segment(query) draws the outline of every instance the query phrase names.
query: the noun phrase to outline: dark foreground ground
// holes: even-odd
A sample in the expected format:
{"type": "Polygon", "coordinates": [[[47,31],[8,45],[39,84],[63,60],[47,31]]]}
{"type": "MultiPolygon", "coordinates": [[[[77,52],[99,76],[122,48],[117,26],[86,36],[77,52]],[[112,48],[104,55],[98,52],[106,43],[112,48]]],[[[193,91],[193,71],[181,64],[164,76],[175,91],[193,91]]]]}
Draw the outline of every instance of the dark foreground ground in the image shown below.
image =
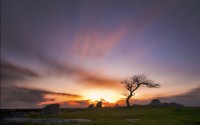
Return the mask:
{"type": "MultiPolygon", "coordinates": [[[[70,109],[61,110],[61,113],[57,115],[52,115],[48,116],[40,115],[39,110],[29,112],[28,114],[23,117],[36,118],[56,118],[77,119],[91,119],[92,121],[93,122],[85,123],[72,123],[58,124],[61,125],[67,125],[71,124],[76,125],[200,125],[200,108],[184,108],[180,111],[176,111],[175,108],[169,107],[135,107],[130,109],[126,108],[106,108],[90,110],[88,109],[74,109],[68,110],[70,109]]],[[[41,124],[27,123],[22,124],[25,125],[39,125],[41,124]]]]}

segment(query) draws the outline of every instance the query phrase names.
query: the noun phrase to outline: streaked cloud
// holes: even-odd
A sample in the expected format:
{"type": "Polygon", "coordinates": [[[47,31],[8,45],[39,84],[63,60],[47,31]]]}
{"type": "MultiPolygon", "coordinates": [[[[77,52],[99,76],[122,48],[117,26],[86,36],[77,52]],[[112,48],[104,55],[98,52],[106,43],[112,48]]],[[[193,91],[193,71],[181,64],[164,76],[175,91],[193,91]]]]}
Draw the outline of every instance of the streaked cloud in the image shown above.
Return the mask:
{"type": "Polygon", "coordinates": [[[72,48],[72,52],[76,55],[78,55],[81,59],[82,60],[85,58],[96,57],[100,57],[107,53],[110,50],[118,43],[120,42],[127,32],[128,28],[127,27],[129,26],[122,24],[122,26],[118,26],[117,28],[113,29],[110,31],[105,31],[100,28],[97,27],[93,29],[79,29],[76,34],[74,40],[72,48]]]}
{"type": "Polygon", "coordinates": [[[88,107],[89,103],[89,101],[87,100],[69,100],[71,101],[67,101],[60,106],[65,108],[67,107],[68,108],[84,108],[88,107]]]}
{"type": "Polygon", "coordinates": [[[16,82],[17,81],[22,80],[26,80],[30,78],[38,78],[41,76],[38,73],[27,68],[18,66],[9,62],[5,61],[6,60],[1,59],[1,83],[7,82],[8,83],[16,82]]]}
{"type": "Polygon", "coordinates": [[[44,101],[39,103],[38,105],[51,104],[55,103],[59,103],[62,104],[67,102],[71,100],[77,101],[82,99],[83,97],[79,95],[75,95],[62,93],[48,93],[46,94],[42,94],[44,101]]]}
{"type": "Polygon", "coordinates": [[[69,76],[74,76],[78,78],[76,79],[79,84],[83,84],[87,86],[100,87],[108,87],[119,86],[119,79],[115,78],[113,78],[105,76],[101,73],[97,73],[90,70],[85,69],[81,67],[71,65],[67,63],[61,63],[57,61],[45,58],[41,58],[41,60],[47,68],[47,71],[48,75],[55,76],[62,76],[60,77],[69,76]]]}
{"type": "MultiPolygon", "coordinates": [[[[47,90],[43,90],[30,88],[25,88],[13,86],[11,87],[1,86],[1,108],[35,108],[39,106],[37,105],[43,102],[52,101],[52,103],[60,103],[60,101],[57,101],[60,97],[68,99],[72,99],[81,98],[82,96],[74,94],[68,93],[60,93],[52,92],[47,90]],[[49,96],[47,95],[55,95],[51,97],[53,98],[45,98],[45,96],[49,96]],[[15,105],[14,107],[12,106],[15,105]]],[[[62,103],[67,102],[67,100],[63,100],[62,103]]]]}
{"type": "Polygon", "coordinates": [[[200,104],[200,86],[198,87],[197,87],[184,93],[179,94],[165,97],[161,97],[160,96],[161,100],[169,102],[169,101],[172,102],[177,102],[185,105],[186,106],[199,106],[200,104]]]}

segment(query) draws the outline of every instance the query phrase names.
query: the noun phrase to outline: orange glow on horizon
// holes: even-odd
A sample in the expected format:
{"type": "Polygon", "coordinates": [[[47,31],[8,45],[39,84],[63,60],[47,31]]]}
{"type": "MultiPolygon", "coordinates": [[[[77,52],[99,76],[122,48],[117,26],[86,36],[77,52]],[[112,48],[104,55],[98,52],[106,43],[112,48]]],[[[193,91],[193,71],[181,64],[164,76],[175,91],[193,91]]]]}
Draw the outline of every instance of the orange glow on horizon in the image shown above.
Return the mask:
{"type": "Polygon", "coordinates": [[[109,90],[91,90],[93,91],[89,91],[85,93],[85,98],[91,101],[90,102],[90,103],[94,103],[100,101],[104,102],[115,103],[123,97],[118,92],[109,90]]]}
{"type": "MultiPolygon", "coordinates": [[[[101,105],[104,107],[111,107],[116,106],[117,103],[120,106],[124,106],[126,105],[125,100],[126,97],[122,95],[119,91],[110,90],[106,89],[93,89],[85,92],[81,92],[85,95],[78,96],[74,96],[55,94],[47,94],[43,95],[44,101],[39,103],[38,105],[42,105],[51,104],[55,103],[66,104],[69,106],[79,107],[83,106],[80,102],[84,102],[84,108],[85,107],[86,107],[90,104],[97,104],[97,102],[102,101],[103,104],[101,105]]],[[[130,100],[130,102],[135,103],[135,101],[138,102],[143,102],[157,97],[156,95],[152,95],[146,94],[136,93],[130,100]]]]}
{"type": "Polygon", "coordinates": [[[66,95],[52,94],[46,94],[42,96],[44,97],[43,98],[46,100],[42,102],[37,105],[51,104],[56,103],[62,103],[60,104],[67,102],[69,102],[71,104],[76,104],[72,101],[71,100],[77,101],[75,100],[80,100],[83,98],[81,97],[71,97],[66,95]]]}

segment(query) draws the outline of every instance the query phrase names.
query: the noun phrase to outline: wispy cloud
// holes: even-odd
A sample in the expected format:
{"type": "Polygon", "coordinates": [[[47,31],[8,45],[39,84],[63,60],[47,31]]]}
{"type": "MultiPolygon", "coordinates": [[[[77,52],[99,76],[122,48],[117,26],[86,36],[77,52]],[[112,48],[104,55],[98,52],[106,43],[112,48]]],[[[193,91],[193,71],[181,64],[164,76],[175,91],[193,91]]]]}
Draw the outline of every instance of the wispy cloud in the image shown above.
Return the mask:
{"type": "Polygon", "coordinates": [[[61,63],[57,61],[45,58],[41,58],[41,61],[43,61],[45,65],[46,67],[47,65],[48,75],[59,76],[63,76],[61,77],[68,76],[73,76],[77,77],[76,81],[80,84],[83,84],[87,86],[100,87],[111,87],[115,86],[115,87],[119,85],[119,80],[116,78],[112,78],[105,76],[104,75],[100,73],[96,73],[88,70],[81,67],[73,66],[67,63],[61,63]]]}
{"type": "Polygon", "coordinates": [[[100,74],[86,74],[88,73],[84,74],[82,74],[84,73],[80,74],[80,81],[84,84],[88,86],[97,87],[106,87],[104,88],[111,87],[116,87],[120,85],[119,82],[119,80],[114,78],[110,78],[102,75],[100,74]]]}
{"type": "Polygon", "coordinates": [[[42,95],[44,100],[45,101],[43,101],[37,104],[40,105],[48,104],[59,103],[61,104],[69,102],[70,100],[77,101],[81,100],[83,97],[79,95],[72,94],[58,93],[47,93],[42,95]]]}
{"type": "Polygon", "coordinates": [[[26,80],[30,78],[37,78],[41,76],[36,72],[24,67],[21,67],[16,65],[3,60],[2,58],[1,61],[1,83],[7,82],[5,83],[11,83],[21,80],[26,80]]]}
{"type": "Polygon", "coordinates": [[[1,108],[34,108],[38,107],[38,104],[40,104],[43,102],[43,104],[50,104],[48,103],[44,103],[44,102],[59,103],[63,103],[68,101],[71,99],[75,99],[83,97],[81,96],[76,94],[66,93],[59,93],[53,92],[46,90],[35,89],[18,87],[14,86],[11,87],[1,86],[1,108]],[[60,97],[65,98],[65,100],[60,101],[60,97]],[[45,96],[50,96],[53,95],[51,98],[45,98],[45,96]]]}
{"type": "Polygon", "coordinates": [[[176,102],[181,103],[187,106],[199,106],[200,104],[200,86],[195,88],[191,90],[190,90],[187,92],[176,95],[169,96],[165,97],[160,97],[161,100],[169,102],[169,101],[172,102],[176,102]]]}
{"type": "Polygon", "coordinates": [[[101,57],[114,47],[121,41],[127,32],[128,28],[127,27],[129,26],[122,24],[119,26],[118,27],[113,29],[110,32],[109,30],[107,31],[102,30],[102,28],[97,27],[92,29],[82,28],[77,31],[75,36],[72,48],[72,52],[82,60],[89,57],[95,58],[96,57],[101,57]]]}
{"type": "Polygon", "coordinates": [[[65,107],[70,108],[83,108],[81,107],[85,108],[88,107],[89,103],[89,100],[69,100],[71,101],[67,101],[60,106],[62,107],[64,107],[67,108],[65,107]]]}

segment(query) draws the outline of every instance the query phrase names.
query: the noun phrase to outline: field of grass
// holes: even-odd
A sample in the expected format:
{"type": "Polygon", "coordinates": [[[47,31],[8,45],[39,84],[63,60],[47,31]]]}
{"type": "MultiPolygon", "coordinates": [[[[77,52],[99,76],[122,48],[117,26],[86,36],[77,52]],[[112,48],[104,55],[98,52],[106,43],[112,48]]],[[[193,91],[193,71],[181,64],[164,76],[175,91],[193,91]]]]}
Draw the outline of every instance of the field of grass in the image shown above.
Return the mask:
{"type": "MultiPolygon", "coordinates": [[[[87,119],[91,119],[92,121],[93,122],[85,123],[73,123],[73,125],[200,125],[200,108],[184,108],[180,111],[176,111],[175,108],[163,107],[137,107],[133,108],[129,108],[131,109],[125,108],[106,108],[90,110],[88,109],[66,110],[62,111],[63,112],[58,115],[52,115],[47,117],[74,119],[78,118],[87,119]],[[126,119],[139,119],[137,120],[129,121],[126,119]]],[[[36,114],[33,114],[28,117],[37,118],[45,118],[48,116],[44,116],[36,114]]],[[[32,124],[27,124],[30,125],[34,125],[32,124]]]]}

